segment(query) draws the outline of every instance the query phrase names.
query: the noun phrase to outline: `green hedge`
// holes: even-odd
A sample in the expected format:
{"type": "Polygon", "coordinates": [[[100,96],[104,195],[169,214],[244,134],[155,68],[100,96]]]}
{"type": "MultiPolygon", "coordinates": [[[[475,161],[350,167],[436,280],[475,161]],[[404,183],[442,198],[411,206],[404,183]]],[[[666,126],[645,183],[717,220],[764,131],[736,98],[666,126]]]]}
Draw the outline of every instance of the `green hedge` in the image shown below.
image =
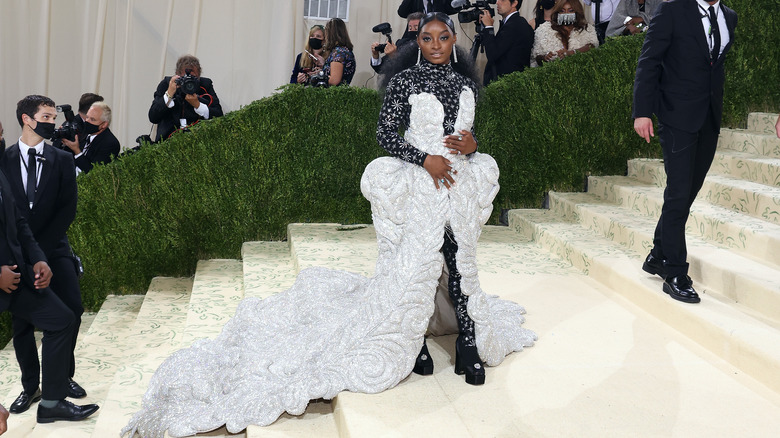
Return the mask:
{"type": "MultiPolygon", "coordinates": [[[[375,140],[375,127],[381,101],[376,91],[356,88],[308,89],[290,85],[280,93],[194,128],[191,134],[178,135],[163,144],[150,146],[79,177],[79,209],[68,236],[87,267],[82,283],[85,307],[95,310],[109,293],[144,293],[152,276],[191,276],[199,258],[238,258],[243,241],[284,239],[288,222],[369,223],[370,210],[358,187],[364,165],[383,153],[375,140]]],[[[539,207],[547,190],[582,190],[587,174],[623,174],[629,157],[659,155],[657,140],[648,145],[634,133],[630,115],[633,78],[643,36],[615,38],[599,49],[521,73],[510,75],[482,90],[475,127],[482,151],[493,154],[501,169],[501,190],[495,202],[495,214],[508,207],[539,207]]],[[[773,18],[776,0],[728,0],[740,16],[736,43],[728,59],[723,125],[742,128],[749,110],[780,111],[780,22],[773,18]]],[[[8,314],[0,316],[0,339],[8,339],[8,314]]]]}

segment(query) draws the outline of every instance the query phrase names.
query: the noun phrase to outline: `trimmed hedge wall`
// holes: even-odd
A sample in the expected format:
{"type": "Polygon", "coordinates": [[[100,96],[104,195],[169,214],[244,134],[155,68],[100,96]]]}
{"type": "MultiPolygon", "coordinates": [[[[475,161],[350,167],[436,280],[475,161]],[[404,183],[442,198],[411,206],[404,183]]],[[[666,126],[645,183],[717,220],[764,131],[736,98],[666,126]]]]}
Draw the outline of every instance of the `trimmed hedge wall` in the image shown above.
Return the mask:
{"type": "MultiPolygon", "coordinates": [[[[178,135],[161,145],[151,145],[80,177],[78,215],[69,232],[71,242],[84,261],[86,272],[81,284],[86,308],[97,309],[108,293],[143,293],[154,275],[185,276],[193,274],[197,260],[207,258],[238,258],[243,241],[284,239],[289,222],[324,222],[363,223],[371,221],[369,204],[360,194],[359,181],[366,164],[384,153],[375,141],[375,128],[381,101],[376,91],[357,88],[305,89],[296,85],[212,121],[196,126],[190,134],[178,135]]],[[[631,98],[635,66],[644,36],[639,36],[615,38],[599,49],[521,73],[510,75],[482,90],[475,125],[481,150],[494,156],[501,169],[501,190],[496,200],[493,221],[502,208],[539,207],[547,190],[582,190],[587,174],[624,174],[627,158],[659,155],[657,140],[647,145],[632,131],[631,98]]],[[[771,15],[777,0],[728,0],[728,4],[739,14],[736,42],[727,60],[727,76],[723,126],[743,127],[749,110],[780,111],[780,23],[771,15]]],[[[0,316],[0,340],[9,339],[8,313],[0,316]]]]}

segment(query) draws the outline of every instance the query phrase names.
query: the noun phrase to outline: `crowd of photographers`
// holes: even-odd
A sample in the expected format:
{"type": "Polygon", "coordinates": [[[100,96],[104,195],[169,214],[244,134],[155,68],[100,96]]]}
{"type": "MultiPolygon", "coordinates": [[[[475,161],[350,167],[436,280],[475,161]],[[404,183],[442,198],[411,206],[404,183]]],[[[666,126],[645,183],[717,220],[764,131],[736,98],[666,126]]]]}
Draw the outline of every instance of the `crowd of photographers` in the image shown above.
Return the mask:
{"type": "MultiPolygon", "coordinates": [[[[646,30],[655,9],[662,0],[525,0],[536,1],[532,9],[523,8],[526,16],[521,12],[523,0],[402,0],[398,10],[399,16],[408,20],[404,35],[393,44],[391,35],[392,29],[388,22],[373,27],[373,32],[384,34],[386,42],[371,42],[370,66],[381,75],[384,58],[394,56],[402,46],[416,45],[417,27],[424,14],[431,12],[442,12],[448,15],[457,14],[460,24],[471,23],[475,24],[475,34],[470,54],[475,61],[480,52],[485,53],[487,60],[483,77],[485,86],[500,76],[587,51],[603,43],[606,37],[635,34],[646,30]],[[591,18],[586,17],[584,5],[590,6],[591,18]],[[501,19],[494,17],[497,12],[501,19]]],[[[296,58],[290,82],[315,86],[349,84],[354,70],[354,56],[351,43],[342,19],[332,19],[325,28],[317,24],[311,28],[304,49],[296,58]]]]}

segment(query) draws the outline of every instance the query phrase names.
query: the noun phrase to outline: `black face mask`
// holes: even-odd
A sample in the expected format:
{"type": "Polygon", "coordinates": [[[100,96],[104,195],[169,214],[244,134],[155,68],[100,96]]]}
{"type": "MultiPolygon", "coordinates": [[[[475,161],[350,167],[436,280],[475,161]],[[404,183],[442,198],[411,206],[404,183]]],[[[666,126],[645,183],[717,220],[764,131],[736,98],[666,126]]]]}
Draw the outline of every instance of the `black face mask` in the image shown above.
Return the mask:
{"type": "Polygon", "coordinates": [[[83,130],[84,134],[89,135],[97,133],[100,129],[99,125],[95,125],[90,123],[91,122],[84,121],[84,126],[83,130]]]}
{"type": "Polygon", "coordinates": [[[314,50],[318,50],[322,48],[323,41],[321,39],[315,38],[309,38],[309,47],[314,50]]]}
{"type": "Polygon", "coordinates": [[[45,139],[50,139],[53,137],[55,130],[55,124],[51,123],[37,122],[37,124],[33,131],[40,136],[45,139]]]}

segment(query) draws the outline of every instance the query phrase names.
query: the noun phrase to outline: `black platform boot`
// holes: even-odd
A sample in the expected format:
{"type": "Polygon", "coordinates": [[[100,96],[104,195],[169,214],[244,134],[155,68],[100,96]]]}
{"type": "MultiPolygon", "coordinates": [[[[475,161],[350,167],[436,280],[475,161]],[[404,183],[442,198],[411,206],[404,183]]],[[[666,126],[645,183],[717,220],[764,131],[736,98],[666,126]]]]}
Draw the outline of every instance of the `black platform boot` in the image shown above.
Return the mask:
{"type": "Polygon", "coordinates": [[[466,382],[473,385],[480,385],[485,383],[485,374],[484,365],[479,356],[476,343],[474,323],[467,312],[468,297],[461,292],[460,283],[461,277],[457,269],[455,255],[457,251],[457,244],[449,227],[445,234],[444,243],[442,250],[449,272],[448,291],[455,310],[459,331],[459,335],[456,341],[455,373],[459,375],[465,375],[466,382]]]}
{"type": "Polygon", "coordinates": [[[423,345],[420,352],[417,357],[414,368],[413,367],[413,372],[420,375],[429,375],[433,374],[434,364],[432,359],[428,351],[426,343],[424,338],[423,345]]]}

